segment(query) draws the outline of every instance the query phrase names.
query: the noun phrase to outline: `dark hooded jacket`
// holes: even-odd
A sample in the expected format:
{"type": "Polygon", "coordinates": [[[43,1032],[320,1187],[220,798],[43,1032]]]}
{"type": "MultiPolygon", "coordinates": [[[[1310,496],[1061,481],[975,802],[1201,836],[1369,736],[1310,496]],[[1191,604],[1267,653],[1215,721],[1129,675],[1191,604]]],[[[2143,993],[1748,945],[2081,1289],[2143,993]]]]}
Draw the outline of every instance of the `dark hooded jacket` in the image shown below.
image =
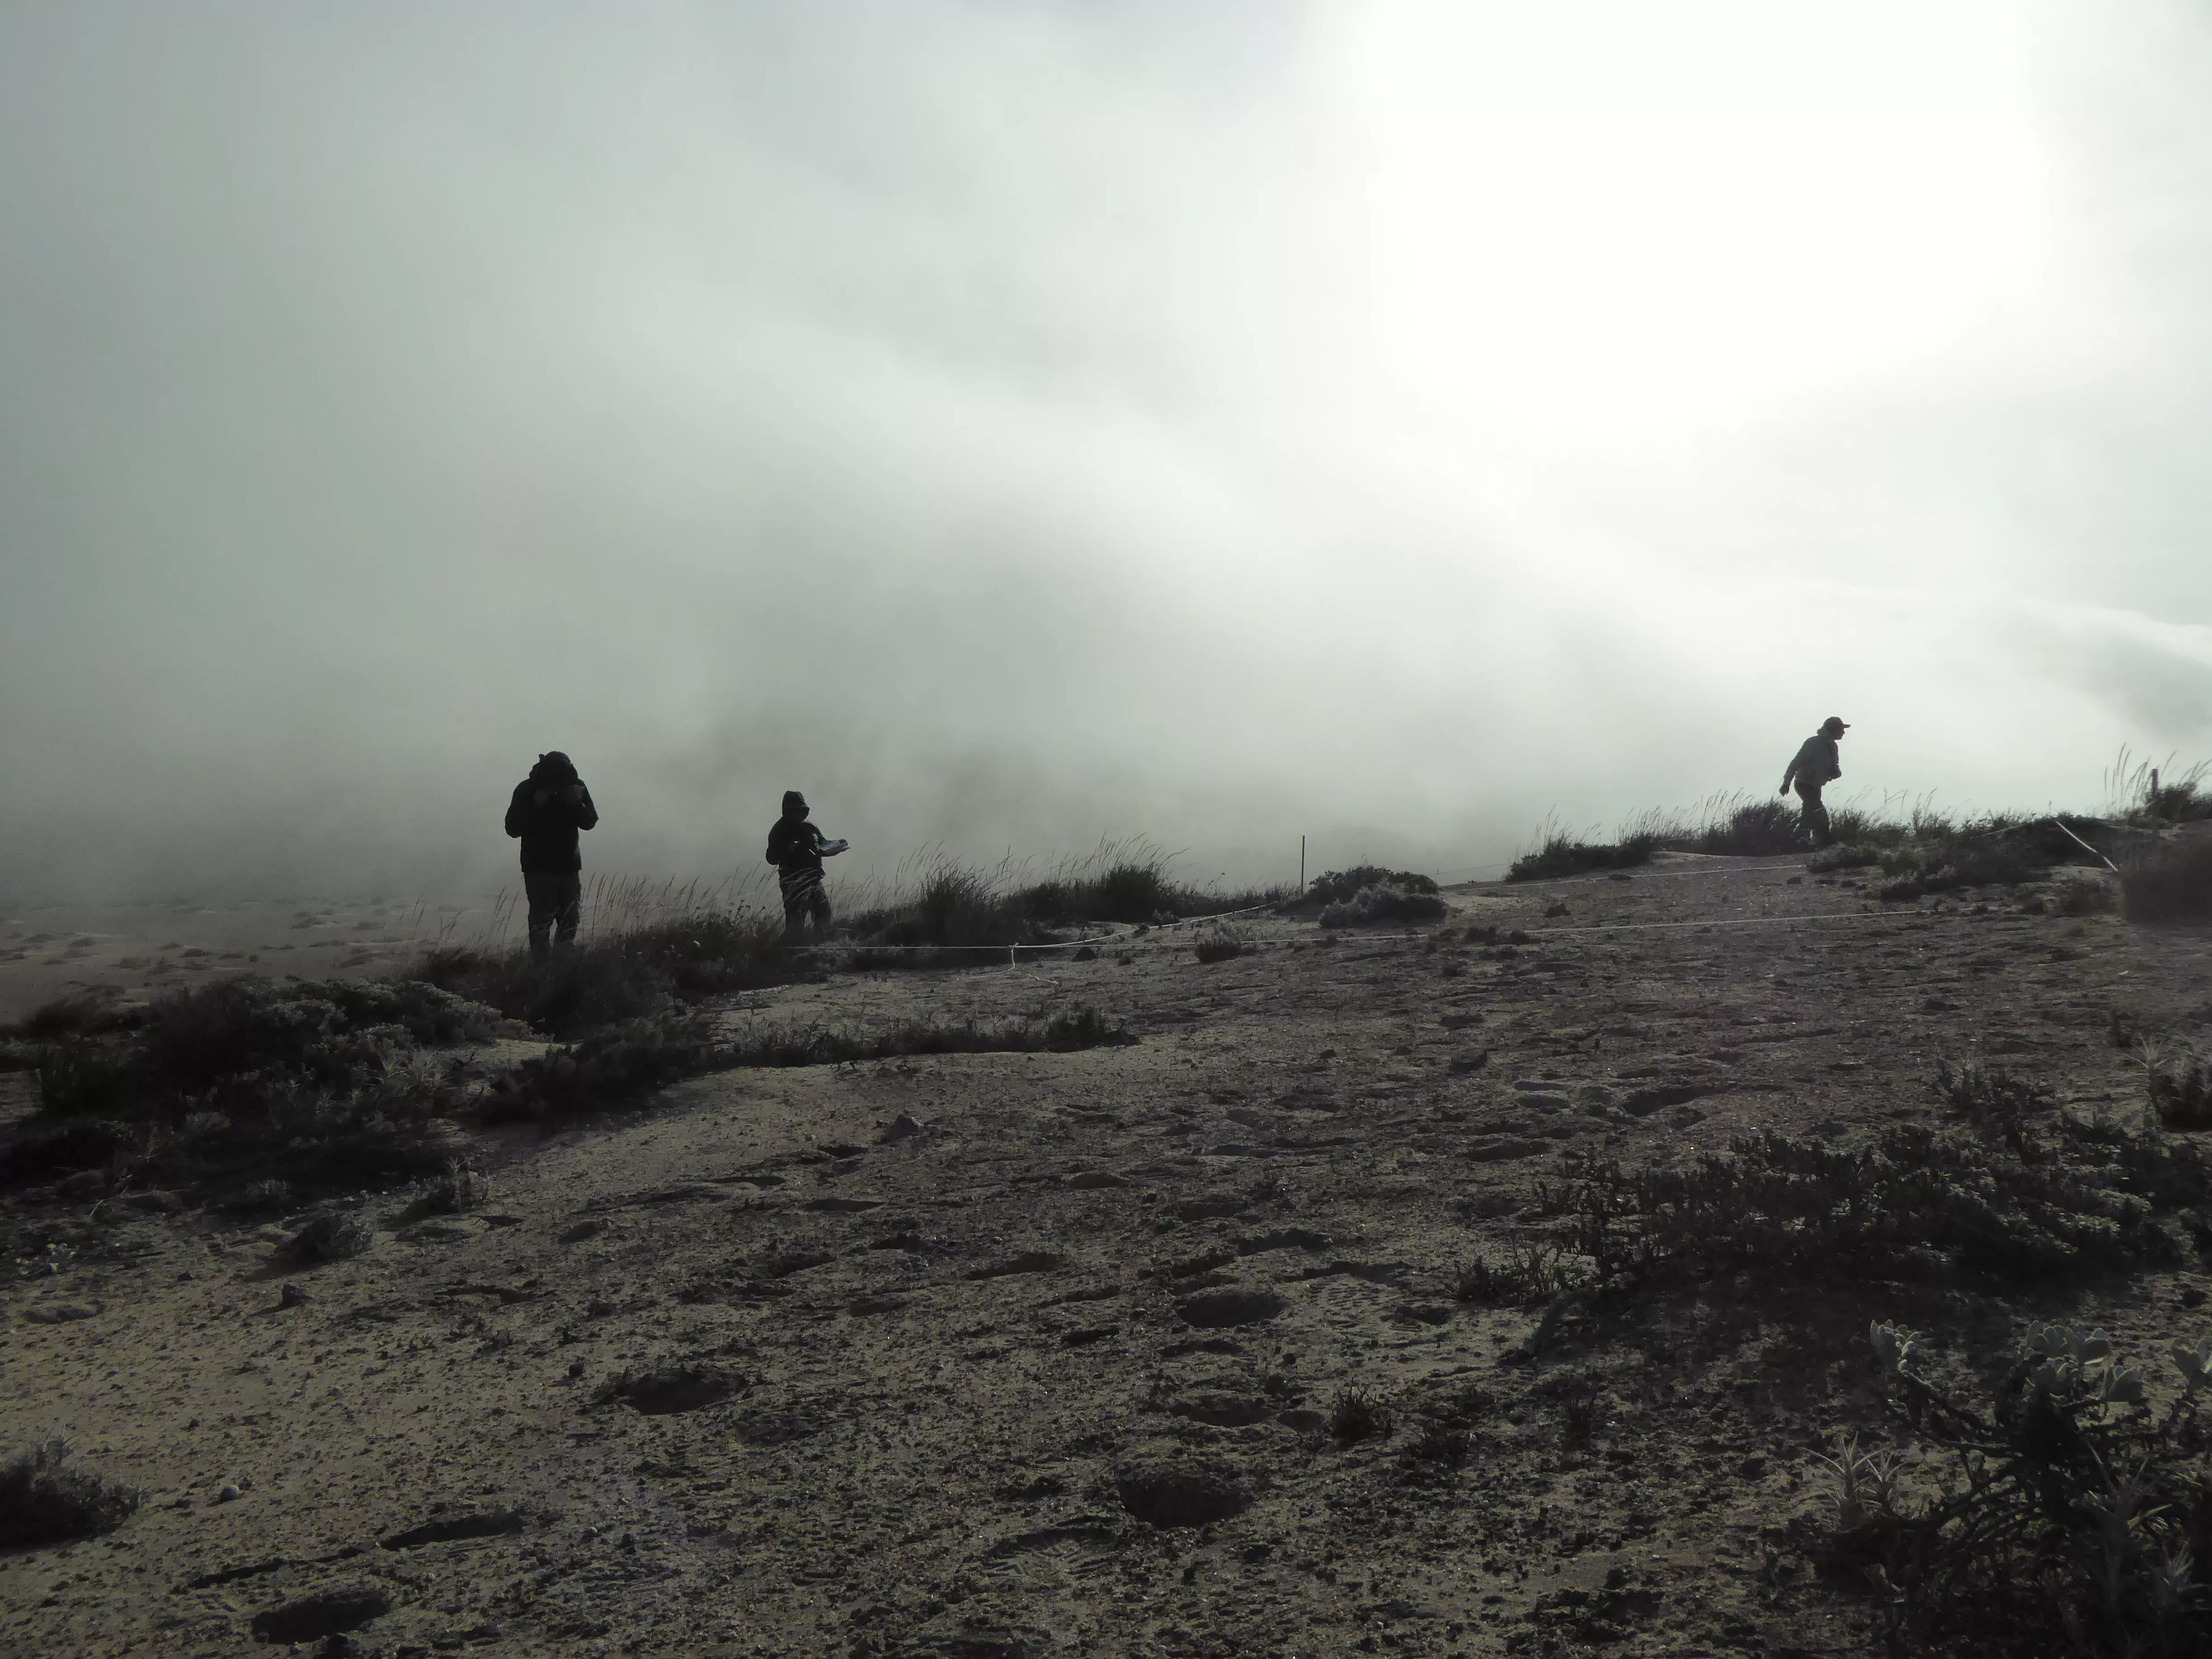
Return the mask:
{"type": "Polygon", "coordinates": [[[819,848],[825,838],[819,828],[805,817],[788,814],[780,818],[769,831],[766,854],[767,861],[776,866],[785,879],[802,879],[810,875],[818,879],[823,872],[823,855],[819,848]]]}
{"type": "Polygon", "coordinates": [[[541,757],[526,779],[516,787],[505,817],[505,833],[520,841],[520,867],[524,872],[568,872],[580,870],[580,831],[592,830],[599,819],[594,803],[572,764],[556,752],[541,757]]]}

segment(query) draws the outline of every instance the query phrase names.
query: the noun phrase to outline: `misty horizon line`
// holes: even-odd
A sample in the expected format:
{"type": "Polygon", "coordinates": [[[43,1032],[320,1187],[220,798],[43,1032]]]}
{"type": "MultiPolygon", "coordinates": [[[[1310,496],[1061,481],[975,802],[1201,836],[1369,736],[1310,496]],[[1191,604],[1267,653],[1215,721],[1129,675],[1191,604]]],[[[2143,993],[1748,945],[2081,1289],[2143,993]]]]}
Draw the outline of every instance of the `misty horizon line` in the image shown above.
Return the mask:
{"type": "MultiPolygon", "coordinates": [[[[997,888],[1015,889],[1104,865],[1119,856],[1155,860],[1175,878],[1197,891],[1297,888],[1297,837],[1291,834],[1287,851],[1261,861],[1248,848],[1242,859],[1201,877],[1189,872],[1190,847],[1171,848],[1149,834],[1107,832],[1086,852],[964,854],[939,839],[921,842],[890,867],[826,872],[839,911],[889,906],[946,866],[980,876],[997,888]],[[1284,868],[1272,878],[1261,866],[1278,863],[1284,868]]],[[[406,905],[457,914],[497,908],[520,895],[520,872],[478,856],[471,874],[417,884],[389,881],[357,887],[304,883],[273,891],[256,891],[219,879],[197,887],[171,884],[98,891],[82,886],[0,895],[0,920],[13,912],[80,907],[201,908],[214,906],[406,905]]],[[[1371,864],[1414,871],[1450,881],[1484,879],[1555,836],[1599,842],[1624,838],[1656,821],[1688,828],[1747,805],[1784,798],[1741,787],[1711,791],[1683,806],[1644,806],[1618,814],[1608,831],[1606,814],[1576,823],[1554,807],[1533,816],[1528,830],[1508,846],[1494,836],[1480,849],[1463,846],[1430,858],[1389,857],[1355,836],[1333,836],[1328,854],[1309,835],[1305,878],[1371,864]],[[1449,864],[1443,857],[1479,851],[1490,855],[1449,864]]],[[[1869,781],[1833,804],[1906,823],[1930,814],[1961,820],[2036,811],[2094,817],[2142,798],[2146,780],[2155,773],[2166,786],[2202,781],[2212,761],[2178,765],[2179,750],[2154,766],[2124,746],[2102,775],[2102,804],[2092,809],[2046,800],[2039,806],[1938,805],[1942,788],[1887,789],[1869,781]]],[[[700,908],[716,903],[776,908],[775,872],[763,860],[756,869],[742,857],[720,872],[593,864],[587,840],[585,882],[595,904],[605,904],[617,888],[623,902],[641,902],[647,890],[667,898],[686,894],[700,908]]],[[[1386,842],[1380,831],[1364,841],[1386,842]]]]}

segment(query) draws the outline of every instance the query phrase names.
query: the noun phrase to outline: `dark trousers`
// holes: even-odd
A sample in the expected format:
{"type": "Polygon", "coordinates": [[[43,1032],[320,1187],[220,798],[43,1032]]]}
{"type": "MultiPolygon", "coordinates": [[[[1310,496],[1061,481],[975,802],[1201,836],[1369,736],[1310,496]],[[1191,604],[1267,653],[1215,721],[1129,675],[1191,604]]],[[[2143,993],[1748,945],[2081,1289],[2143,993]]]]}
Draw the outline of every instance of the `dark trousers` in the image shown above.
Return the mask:
{"type": "Polygon", "coordinates": [[[540,962],[550,957],[554,942],[564,946],[573,943],[580,922],[581,885],[580,872],[523,872],[528,908],[528,929],[531,955],[540,962]],[[557,938],[550,937],[557,925],[557,938]]]}
{"type": "Polygon", "coordinates": [[[810,920],[825,937],[832,916],[820,870],[805,870],[781,875],[779,878],[786,919],[785,936],[787,942],[797,942],[804,938],[810,920]]]}
{"type": "Polygon", "coordinates": [[[1822,799],[1823,783],[1801,777],[1796,780],[1795,789],[1802,802],[1803,825],[1817,847],[1826,847],[1833,841],[1829,816],[1822,799]]]}

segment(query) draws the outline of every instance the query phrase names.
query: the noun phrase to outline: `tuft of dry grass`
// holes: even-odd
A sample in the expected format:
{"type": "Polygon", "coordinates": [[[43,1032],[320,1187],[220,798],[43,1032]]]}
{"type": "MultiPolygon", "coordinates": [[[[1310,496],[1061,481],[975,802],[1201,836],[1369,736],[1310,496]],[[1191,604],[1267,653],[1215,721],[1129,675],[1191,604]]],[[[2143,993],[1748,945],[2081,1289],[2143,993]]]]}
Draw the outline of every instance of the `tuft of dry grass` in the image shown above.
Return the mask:
{"type": "Polygon", "coordinates": [[[1242,938],[1229,929],[1213,929],[1200,934],[1194,944],[1194,955],[1200,963],[1208,964],[1233,959],[1245,953],[1248,946],[1242,938]]]}

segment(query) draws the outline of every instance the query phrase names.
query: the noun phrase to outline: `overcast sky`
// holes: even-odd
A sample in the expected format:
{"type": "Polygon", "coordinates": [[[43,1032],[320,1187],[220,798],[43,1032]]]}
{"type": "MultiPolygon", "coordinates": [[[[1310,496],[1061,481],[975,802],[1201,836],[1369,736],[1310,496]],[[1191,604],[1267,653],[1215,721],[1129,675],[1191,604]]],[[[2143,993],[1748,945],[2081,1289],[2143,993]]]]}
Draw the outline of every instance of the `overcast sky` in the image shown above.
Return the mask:
{"type": "Polygon", "coordinates": [[[2212,756],[2212,17],[2203,6],[1738,2],[1279,4],[799,0],[786,4],[23,3],[0,21],[0,895],[477,892],[512,871],[504,799],[540,749],[570,750],[602,805],[589,868],[705,876],[751,868],[786,787],[881,874],[919,848],[1042,858],[1134,833],[1187,851],[1185,873],[1264,878],[1364,855],[1447,871],[1510,856],[1547,811],[1575,827],[1776,781],[1796,743],[1829,713],[1850,720],[1844,787],[1969,805],[2094,804],[2115,750],[2212,756]]]}

